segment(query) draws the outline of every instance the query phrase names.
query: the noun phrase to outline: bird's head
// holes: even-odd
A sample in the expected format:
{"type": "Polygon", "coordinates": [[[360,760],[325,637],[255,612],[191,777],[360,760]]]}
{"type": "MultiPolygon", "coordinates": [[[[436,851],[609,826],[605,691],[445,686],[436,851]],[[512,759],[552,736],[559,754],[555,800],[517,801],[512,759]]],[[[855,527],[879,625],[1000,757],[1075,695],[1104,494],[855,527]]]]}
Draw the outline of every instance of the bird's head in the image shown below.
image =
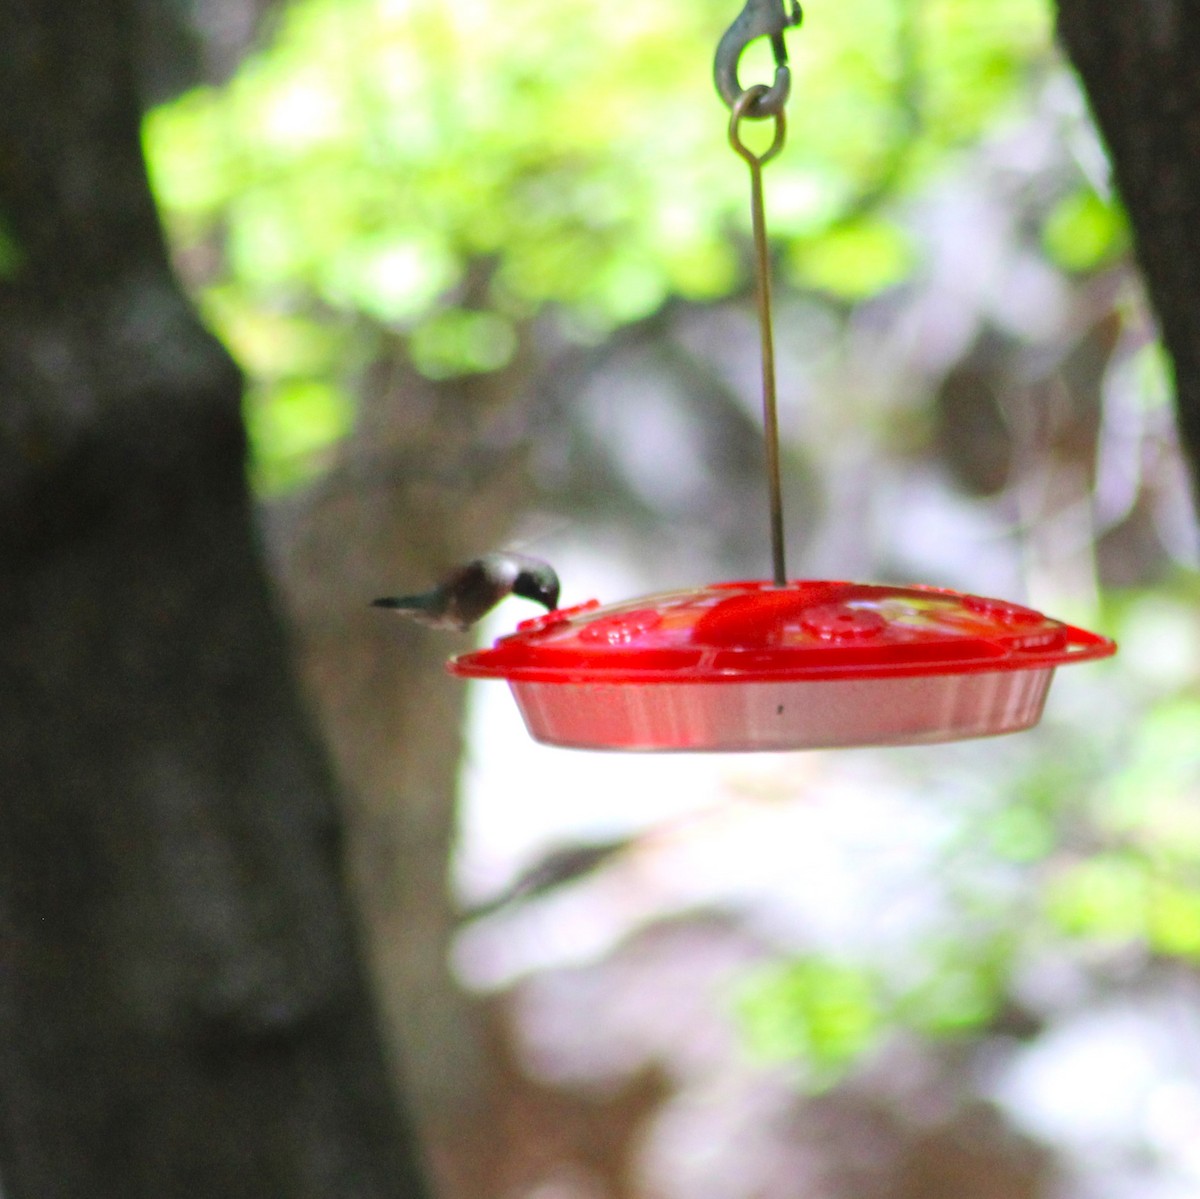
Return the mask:
{"type": "Polygon", "coordinates": [[[549,612],[557,609],[560,590],[560,581],[554,569],[548,564],[535,559],[524,559],[512,587],[513,594],[544,605],[549,612]]]}

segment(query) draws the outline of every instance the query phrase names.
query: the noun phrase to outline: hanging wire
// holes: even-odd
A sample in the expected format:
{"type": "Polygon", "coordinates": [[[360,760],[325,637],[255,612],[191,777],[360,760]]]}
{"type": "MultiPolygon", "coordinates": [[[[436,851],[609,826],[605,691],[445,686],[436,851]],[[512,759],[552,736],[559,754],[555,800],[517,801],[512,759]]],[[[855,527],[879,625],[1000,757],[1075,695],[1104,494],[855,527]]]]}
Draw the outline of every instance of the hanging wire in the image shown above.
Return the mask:
{"type": "Polygon", "coordinates": [[[770,114],[774,122],[774,137],[768,148],[758,155],[747,147],[741,136],[740,127],[743,120],[753,118],[755,106],[772,90],[763,84],[757,84],[742,92],[733,103],[729,126],[729,139],[733,149],[749,164],[751,181],[751,211],[756,263],[758,313],[761,341],[762,388],[766,467],[769,498],[772,557],[774,584],[783,587],[787,582],[779,446],[769,253],[766,230],[762,178],[762,167],[779,153],[785,141],[786,123],[782,107],[770,114]]]}
{"type": "Polygon", "coordinates": [[[784,33],[789,26],[800,25],[804,13],[796,0],[772,0],[745,0],[745,7],[719,41],[714,63],[714,79],[718,91],[730,108],[729,139],[733,148],[749,165],[751,177],[751,209],[756,265],[758,309],[761,343],[763,408],[766,468],[769,496],[772,558],[775,585],[786,586],[786,572],[771,301],[770,268],[763,198],[762,167],[779,153],[784,144],[786,129],[784,109],[791,87],[784,33]],[[743,90],[738,78],[738,64],[748,43],[760,37],[770,38],[775,65],[773,84],[757,84],[743,90]],[[774,120],[774,138],[766,150],[757,154],[743,142],[740,126],[744,120],[774,120]]]}

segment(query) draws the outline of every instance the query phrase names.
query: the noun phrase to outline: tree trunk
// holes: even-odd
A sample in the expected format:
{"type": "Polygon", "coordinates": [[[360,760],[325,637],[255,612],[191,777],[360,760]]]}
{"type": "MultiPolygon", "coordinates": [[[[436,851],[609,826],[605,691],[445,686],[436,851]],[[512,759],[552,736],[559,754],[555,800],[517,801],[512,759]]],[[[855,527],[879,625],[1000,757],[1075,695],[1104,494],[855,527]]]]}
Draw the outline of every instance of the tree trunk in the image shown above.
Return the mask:
{"type": "Polygon", "coordinates": [[[1200,7],[1186,0],[1058,0],[1060,38],[1080,75],[1112,160],[1116,182],[1129,214],[1139,262],[1174,367],[1178,418],[1184,450],[1192,465],[1194,479],[1200,481],[1200,70],[1200,7]]]}
{"type": "Polygon", "coordinates": [[[382,352],[357,392],[357,422],[328,477],[271,508],[268,543],[295,634],[299,671],[341,779],[345,803],[350,880],[387,1039],[404,1072],[406,1089],[440,1196],[467,1199],[493,1194],[509,1147],[497,1132],[503,1115],[494,1104],[496,1080],[478,1005],[465,995],[450,972],[449,953],[459,914],[452,902],[447,874],[453,841],[466,688],[444,670],[447,657],[471,645],[470,638],[433,631],[367,605],[372,596],[418,588],[479,553],[505,544],[531,492],[521,445],[489,446],[488,429],[529,420],[525,397],[533,390],[523,352],[508,369],[434,384],[416,374],[396,345],[394,357],[382,352]]]}
{"type": "Polygon", "coordinates": [[[370,1010],[345,893],[333,785],[289,678],[286,649],[260,560],[244,478],[239,376],[223,349],[198,325],[171,276],[139,152],[139,115],[126,49],[134,42],[128,8],[118,0],[0,0],[0,479],[0,1102],[0,1174],[7,1199],[419,1197],[424,1191],[370,1010]]]}

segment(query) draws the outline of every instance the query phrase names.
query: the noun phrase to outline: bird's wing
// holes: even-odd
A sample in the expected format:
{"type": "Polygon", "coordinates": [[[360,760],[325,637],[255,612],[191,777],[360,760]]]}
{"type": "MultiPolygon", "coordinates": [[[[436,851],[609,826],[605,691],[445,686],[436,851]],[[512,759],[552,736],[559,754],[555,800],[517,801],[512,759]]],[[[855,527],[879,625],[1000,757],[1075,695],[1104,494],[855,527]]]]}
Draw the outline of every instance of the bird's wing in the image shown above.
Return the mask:
{"type": "Polygon", "coordinates": [[[468,563],[451,574],[438,589],[445,596],[446,612],[451,615],[464,627],[474,624],[510,593],[517,572],[515,567],[506,562],[496,562],[489,556],[468,563]]]}

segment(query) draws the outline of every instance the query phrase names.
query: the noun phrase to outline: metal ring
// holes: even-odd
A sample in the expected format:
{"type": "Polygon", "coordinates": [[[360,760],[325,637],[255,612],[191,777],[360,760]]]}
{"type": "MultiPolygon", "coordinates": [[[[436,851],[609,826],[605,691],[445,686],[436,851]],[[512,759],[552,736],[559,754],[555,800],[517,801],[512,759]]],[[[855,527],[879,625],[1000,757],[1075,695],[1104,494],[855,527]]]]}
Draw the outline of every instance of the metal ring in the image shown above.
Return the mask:
{"type": "Polygon", "coordinates": [[[783,147],[786,133],[786,119],[782,107],[768,114],[775,119],[775,130],[772,144],[761,154],[756,154],[745,145],[740,136],[739,125],[743,119],[756,117],[755,107],[773,91],[766,84],[756,84],[743,92],[733,103],[729,126],[729,140],[734,150],[753,166],[760,167],[776,156],[783,147]]]}
{"type": "Polygon", "coordinates": [[[746,0],[745,7],[719,41],[714,61],[714,82],[719,93],[731,110],[749,89],[743,89],[738,78],[738,69],[741,57],[749,43],[760,37],[769,37],[776,68],[773,84],[762,88],[755,102],[745,115],[755,120],[775,116],[781,112],[788,98],[791,80],[784,34],[788,26],[799,26],[804,16],[798,0],[791,0],[790,10],[784,0],[746,0]]]}
{"type": "Polygon", "coordinates": [[[742,113],[753,120],[781,116],[790,94],[791,77],[790,68],[786,65],[778,65],[772,85],[756,84],[747,90],[741,88],[736,75],[736,67],[732,75],[717,76],[718,90],[731,109],[735,108],[750,94],[756,98],[742,113]]]}

